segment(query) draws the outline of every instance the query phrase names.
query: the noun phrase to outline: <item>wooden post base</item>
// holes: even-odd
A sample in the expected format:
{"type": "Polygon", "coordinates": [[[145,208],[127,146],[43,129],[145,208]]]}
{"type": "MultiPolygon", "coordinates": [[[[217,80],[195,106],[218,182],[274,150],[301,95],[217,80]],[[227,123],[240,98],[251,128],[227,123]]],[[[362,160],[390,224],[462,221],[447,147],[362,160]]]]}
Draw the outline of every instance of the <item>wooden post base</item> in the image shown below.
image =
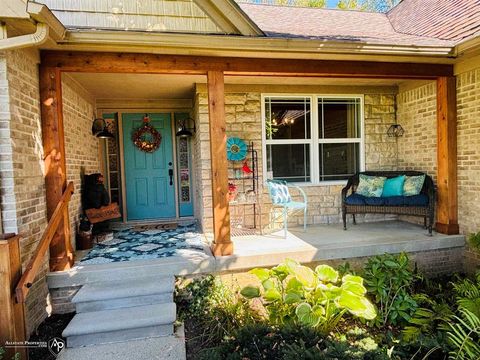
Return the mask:
{"type": "Polygon", "coordinates": [[[15,353],[19,353],[21,359],[28,359],[27,349],[21,346],[17,347],[5,347],[5,342],[20,342],[26,341],[24,303],[16,303],[14,289],[20,279],[22,270],[20,259],[19,236],[12,234],[0,234],[0,347],[4,347],[5,352],[4,359],[9,359],[14,358],[15,353]]]}
{"type": "Polygon", "coordinates": [[[440,233],[448,235],[454,235],[459,234],[459,225],[457,224],[445,224],[437,222],[435,226],[435,230],[440,233]]]}
{"type": "Polygon", "coordinates": [[[212,252],[214,256],[225,256],[232,255],[234,250],[234,246],[232,241],[228,243],[213,243],[212,246],[212,252]]]}
{"type": "Polygon", "coordinates": [[[54,272],[55,271],[63,271],[71,269],[73,265],[73,261],[74,260],[69,257],[63,257],[59,258],[51,258],[49,263],[50,267],[50,271],[54,272]]]}

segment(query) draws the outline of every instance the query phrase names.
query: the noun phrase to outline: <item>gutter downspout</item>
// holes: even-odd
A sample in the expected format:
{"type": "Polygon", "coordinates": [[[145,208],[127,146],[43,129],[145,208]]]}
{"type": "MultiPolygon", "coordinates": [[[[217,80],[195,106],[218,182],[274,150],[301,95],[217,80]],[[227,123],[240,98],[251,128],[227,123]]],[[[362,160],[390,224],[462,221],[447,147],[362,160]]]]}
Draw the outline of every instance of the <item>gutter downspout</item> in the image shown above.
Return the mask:
{"type": "Polygon", "coordinates": [[[43,44],[48,39],[49,31],[49,27],[44,23],[39,22],[36,26],[36,31],[31,34],[18,36],[4,39],[0,40],[0,51],[7,50],[16,49],[34,46],[43,44]]]}

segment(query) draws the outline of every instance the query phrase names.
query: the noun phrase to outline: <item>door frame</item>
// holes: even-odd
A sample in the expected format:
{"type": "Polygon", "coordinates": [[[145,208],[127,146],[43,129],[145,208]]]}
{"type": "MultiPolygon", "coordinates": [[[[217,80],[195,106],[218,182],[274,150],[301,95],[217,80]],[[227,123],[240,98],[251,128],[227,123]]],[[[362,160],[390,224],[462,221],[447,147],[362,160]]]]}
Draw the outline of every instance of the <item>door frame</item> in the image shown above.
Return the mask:
{"type": "MultiPolygon", "coordinates": [[[[124,154],[123,131],[123,114],[140,113],[146,113],[150,114],[157,113],[166,113],[170,114],[172,138],[173,165],[174,175],[174,186],[175,208],[175,218],[167,219],[162,219],[162,221],[175,220],[194,218],[195,217],[184,217],[180,218],[179,213],[179,200],[178,177],[178,171],[177,154],[176,149],[177,145],[175,119],[174,113],[183,112],[191,113],[193,109],[182,108],[164,109],[160,108],[142,109],[100,109],[96,112],[101,118],[104,113],[117,113],[118,140],[120,163],[121,186],[122,208],[122,223],[148,222],[157,221],[152,219],[128,221],[126,197],[126,184],[125,173],[124,154]]],[[[195,182],[192,180],[192,195],[195,194],[195,182]]],[[[104,169],[109,173],[108,158],[104,169]]],[[[194,215],[195,213],[196,200],[193,201],[194,215]]],[[[193,162],[192,164],[192,172],[193,170],[193,162]]]]}

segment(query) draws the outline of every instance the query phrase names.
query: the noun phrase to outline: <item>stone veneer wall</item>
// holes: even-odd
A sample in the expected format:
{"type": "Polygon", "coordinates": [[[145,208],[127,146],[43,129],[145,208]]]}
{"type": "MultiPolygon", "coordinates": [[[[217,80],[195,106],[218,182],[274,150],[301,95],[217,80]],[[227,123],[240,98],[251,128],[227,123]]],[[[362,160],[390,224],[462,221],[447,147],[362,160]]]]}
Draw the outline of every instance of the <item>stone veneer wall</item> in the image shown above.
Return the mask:
{"type": "MultiPolygon", "coordinates": [[[[376,170],[380,169],[395,170],[397,162],[395,139],[387,137],[388,127],[395,121],[394,110],[395,94],[367,94],[365,98],[365,133],[366,169],[376,170]]],[[[194,152],[196,171],[196,199],[201,199],[201,203],[196,206],[196,217],[201,221],[203,229],[207,233],[212,231],[213,224],[211,206],[212,202],[210,152],[208,117],[208,94],[202,91],[197,91],[194,111],[197,123],[197,131],[194,140],[194,152]]],[[[248,142],[253,141],[258,154],[259,166],[259,186],[263,189],[262,145],[261,92],[229,92],[227,87],[225,97],[225,107],[228,136],[237,136],[248,142]]],[[[309,207],[307,213],[309,224],[318,224],[337,223],[341,222],[341,190],[344,185],[328,185],[308,186],[302,187],[308,197],[309,207]]],[[[261,195],[262,207],[262,223],[264,227],[270,223],[271,208],[268,195],[265,188],[261,195]]],[[[243,209],[231,206],[232,224],[239,218],[243,218],[243,209]]],[[[245,225],[251,225],[253,221],[253,214],[250,207],[246,207],[245,225]]],[[[358,216],[359,221],[385,219],[385,216],[372,215],[358,216]]],[[[303,224],[303,216],[289,217],[293,224],[303,224]]]]}
{"type": "MultiPolygon", "coordinates": [[[[43,153],[40,114],[38,69],[37,65],[39,61],[38,52],[27,50],[17,50],[0,53],[0,182],[2,222],[3,232],[13,232],[21,235],[20,245],[22,264],[25,268],[46,226],[46,207],[45,198],[43,153]]],[[[48,290],[45,278],[48,267],[47,255],[44,261],[27,299],[26,310],[27,333],[30,334],[39,323],[47,316],[48,302],[48,290]]]]}
{"type": "Polygon", "coordinates": [[[205,110],[204,99],[200,99],[200,94],[196,94],[194,99],[193,114],[196,126],[196,131],[192,141],[192,161],[193,167],[194,197],[195,201],[194,208],[194,212],[195,218],[201,221],[202,228],[204,232],[209,233],[213,231],[212,196],[212,191],[210,179],[211,163],[209,135],[208,114],[208,104],[205,110]]]}
{"type": "Polygon", "coordinates": [[[75,186],[75,191],[71,199],[69,206],[69,212],[71,227],[72,244],[75,249],[75,236],[79,221],[79,217],[83,213],[81,201],[82,193],[83,175],[99,172],[101,166],[99,148],[100,140],[92,135],[91,131],[92,121],[94,117],[95,105],[95,99],[82,87],[77,82],[67,75],[63,75],[62,80],[63,113],[65,140],[66,161],[67,175],[67,181],[73,181],[75,186]]]}

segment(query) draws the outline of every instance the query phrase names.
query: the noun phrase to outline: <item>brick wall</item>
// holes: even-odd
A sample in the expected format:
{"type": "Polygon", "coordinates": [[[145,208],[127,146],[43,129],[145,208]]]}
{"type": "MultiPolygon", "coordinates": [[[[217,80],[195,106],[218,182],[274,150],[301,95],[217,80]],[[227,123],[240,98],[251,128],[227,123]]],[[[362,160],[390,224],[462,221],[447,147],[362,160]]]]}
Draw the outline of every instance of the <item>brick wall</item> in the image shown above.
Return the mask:
{"type": "MultiPolygon", "coordinates": [[[[412,268],[417,267],[420,273],[429,278],[433,278],[463,271],[462,263],[463,251],[463,247],[453,247],[442,249],[414,252],[407,252],[412,268]]],[[[258,284],[258,279],[245,269],[234,272],[230,271],[218,274],[222,281],[226,284],[234,288],[238,287],[241,288],[248,285],[258,284]]],[[[351,269],[356,271],[361,272],[369,257],[356,257],[350,258],[328,260],[324,260],[316,262],[307,263],[303,264],[313,269],[320,264],[326,264],[335,268],[348,262],[351,269]]]]}
{"type": "MultiPolygon", "coordinates": [[[[44,179],[43,174],[44,169],[43,160],[39,97],[38,70],[38,55],[35,51],[17,50],[0,53],[0,151],[0,179],[2,222],[4,232],[14,232],[21,235],[20,247],[23,269],[31,256],[46,225],[46,213],[44,179]]],[[[48,305],[48,290],[45,277],[48,268],[47,255],[27,299],[26,312],[27,329],[28,335],[47,315],[48,305]]]]}
{"type": "MultiPolygon", "coordinates": [[[[458,183],[458,218],[461,233],[466,234],[480,231],[480,221],[477,215],[480,211],[480,204],[478,195],[480,190],[480,155],[478,151],[480,147],[480,120],[478,107],[480,106],[480,67],[457,75],[457,121],[458,183]]],[[[398,107],[398,122],[405,128],[405,136],[399,139],[399,167],[404,168],[425,171],[435,178],[437,170],[436,163],[437,136],[436,131],[436,86],[435,81],[415,88],[399,92],[397,99],[398,107]]],[[[479,253],[467,248],[465,255],[465,266],[468,271],[473,271],[480,263],[479,253]]]]}
{"type": "MultiPolygon", "coordinates": [[[[3,232],[13,232],[21,235],[20,247],[23,269],[27,265],[47,224],[46,217],[43,153],[39,96],[38,53],[33,50],[16,50],[0,53],[0,169],[1,219],[3,232]]],[[[72,239],[80,211],[80,179],[83,172],[95,172],[99,170],[98,140],[90,135],[91,124],[94,108],[94,100],[67,75],[63,80],[64,119],[67,169],[68,178],[75,182],[76,192],[73,196],[70,208],[70,214],[72,221],[72,239]]],[[[45,276],[48,270],[48,256],[45,256],[44,262],[27,299],[26,310],[27,331],[29,335],[51,310],[50,301],[45,276]]]]}
{"type": "MultiPolygon", "coordinates": [[[[460,231],[466,234],[475,233],[480,231],[480,220],[478,216],[480,212],[480,151],[480,67],[457,75],[457,96],[458,142],[457,146],[458,156],[458,187],[459,221],[460,231]]],[[[467,248],[465,255],[465,265],[467,271],[472,272],[480,265],[480,249],[475,250],[467,248]]]]}
{"type": "MultiPolygon", "coordinates": [[[[395,139],[390,138],[386,135],[389,126],[394,122],[394,94],[371,94],[365,96],[365,115],[366,169],[395,169],[397,161],[395,139]]],[[[197,123],[197,130],[194,140],[194,156],[196,160],[196,184],[197,198],[201,201],[197,206],[196,217],[200,219],[205,232],[210,232],[212,228],[211,198],[211,175],[208,118],[208,98],[206,93],[197,91],[194,111],[197,123]]],[[[247,142],[253,141],[258,154],[259,178],[259,184],[261,188],[263,183],[262,148],[261,92],[241,92],[227,93],[225,95],[225,107],[228,136],[239,137],[247,142]]],[[[307,214],[307,220],[309,224],[316,224],[339,223],[341,219],[341,199],[340,195],[343,185],[306,186],[303,188],[308,197],[309,206],[307,214]]],[[[230,209],[233,223],[239,222],[245,217],[245,226],[253,225],[253,213],[251,207],[239,208],[232,205],[230,209]]],[[[266,189],[261,193],[262,213],[262,226],[270,225],[273,215],[266,189]]],[[[367,221],[385,219],[384,216],[372,215],[358,216],[359,221],[367,221]]],[[[292,224],[303,224],[303,216],[289,217],[292,224]]]]}
{"type": "Polygon", "coordinates": [[[436,100],[436,83],[432,82],[425,85],[409,90],[398,93],[397,100],[397,122],[404,128],[405,132],[404,136],[398,139],[398,157],[399,169],[403,169],[423,171],[436,178],[437,163],[436,100]]]}
{"type": "Polygon", "coordinates": [[[72,196],[69,206],[69,213],[71,225],[72,244],[75,249],[75,237],[76,231],[79,221],[79,217],[82,213],[81,194],[83,179],[83,175],[93,173],[100,172],[100,161],[99,148],[100,140],[92,135],[91,131],[92,121],[94,117],[95,105],[95,100],[90,94],[68,75],[62,75],[62,82],[63,113],[65,140],[66,161],[67,175],[68,181],[73,181],[75,186],[75,192],[72,196]]]}

